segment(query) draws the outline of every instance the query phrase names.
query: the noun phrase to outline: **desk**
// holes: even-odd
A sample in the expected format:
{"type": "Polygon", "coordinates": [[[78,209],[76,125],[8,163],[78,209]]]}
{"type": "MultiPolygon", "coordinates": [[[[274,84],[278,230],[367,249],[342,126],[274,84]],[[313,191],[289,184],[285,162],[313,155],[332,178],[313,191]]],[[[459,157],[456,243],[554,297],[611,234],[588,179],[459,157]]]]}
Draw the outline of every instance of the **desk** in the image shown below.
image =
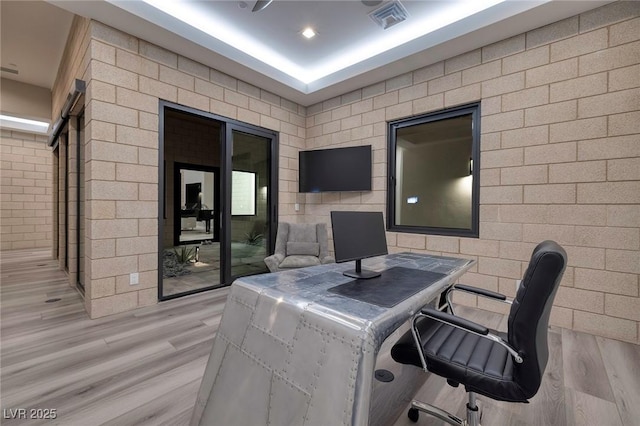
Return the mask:
{"type": "Polygon", "coordinates": [[[213,210],[200,210],[198,213],[198,221],[205,221],[205,232],[210,234],[211,230],[211,220],[212,220],[214,216],[213,214],[213,210]]]}
{"type": "Polygon", "coordinates": [[[335,294],[327,290],[353,280],[341,274],[353,264],[330,264],[301,269],[241,278],[233,283],[205,372],[191,421],[191,425],[368,425],[370,417],[371,401],[382,399],[372,393],[377,357],[384,342],[423,306],[433,301],[475,262],[470,260],[410,253],[399,253],[363,260],[364,268],[383,272],[395,266],[444,273],[443,278],[390,308],[370,304],[335,294]]]}

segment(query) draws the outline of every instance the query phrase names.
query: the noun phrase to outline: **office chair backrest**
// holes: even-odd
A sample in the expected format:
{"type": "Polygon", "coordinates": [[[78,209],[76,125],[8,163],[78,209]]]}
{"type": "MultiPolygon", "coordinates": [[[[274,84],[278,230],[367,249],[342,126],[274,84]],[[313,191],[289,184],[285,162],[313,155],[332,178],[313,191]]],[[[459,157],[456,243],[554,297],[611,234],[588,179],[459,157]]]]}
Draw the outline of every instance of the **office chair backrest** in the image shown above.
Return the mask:
{"type": "Polygon", "coordinates": [[[533,397],[539,388],[548,359],[548,346],[547,339],[549,318],[554,298],[566,266],[567,258],[565,250],[559,245],[553,241],[543,241],[534,249],[528,266],[510,310],[508,321],[508,342],[520,353],[524,360],[522,364],[516,364],[514,368],[514,379],[521,387],[527,398],[533,397]]]}

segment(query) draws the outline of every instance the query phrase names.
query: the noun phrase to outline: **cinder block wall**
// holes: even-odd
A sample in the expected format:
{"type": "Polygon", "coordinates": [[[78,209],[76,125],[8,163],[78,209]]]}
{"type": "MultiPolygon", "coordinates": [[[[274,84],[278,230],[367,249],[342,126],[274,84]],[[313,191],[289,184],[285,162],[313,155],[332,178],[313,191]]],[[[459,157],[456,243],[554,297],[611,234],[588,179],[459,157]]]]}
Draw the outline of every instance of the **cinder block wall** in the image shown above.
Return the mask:
{"type": "Polygon", "coordinates": [[[304,147],[306,108],[174,53],[94,21],[79,21],[66,50],[73,53],[59,73],[60,87],[54,93],[54,102],[68,89],[71,78],[83,78],[87,84],[85,101],[86,145],[86,218],[87,222],[85,306],[91,317],[96,318],[157,303],[157,246],[146,242],[158,238],[158,151],[159,99],[165,100],[278,131],[280,155],[279,187],[280,219],[288,221],[298,221],[293,207],[297,199],[297,152],[304,147]],[[129,286],[129,273],[140,273],[139,285],[129,286]]]}
{"type": "MultiPolygon", "coordinates": [[[[410,251],[467,257],[477,260],[477,265],[461,281],[514,296],[516,279],[521,278],[536,242],[553,238],[566,248],[570,261],[552,312],[552,324],[633,342],[640,342],[640,305],[638,276],[640,271],[640,35],[640,2],[618,2],[508,39],[309,107],[307,118],[307,149],[372,144],[374,149],[373,192],[358,193],[306,194],[305,221],[327,221],[330,210],[348,209],[385,211],[387,138],[386,121],[481,100],[480,239],[388,233],[388,241],[392,251],[410,251]]],[[[502,311],[504,306],[467,296],[459,302],[494,311],[502,311]]]]}
{"type": "Polygon", "coordinates": [[[52,232],[53,215],[52,196],[52,152],[46,145],[47,136],[10,130],[2,128],[0,138],[1,165],[0,170],[0,250],[51,247],[53,243],[52,232]]]}

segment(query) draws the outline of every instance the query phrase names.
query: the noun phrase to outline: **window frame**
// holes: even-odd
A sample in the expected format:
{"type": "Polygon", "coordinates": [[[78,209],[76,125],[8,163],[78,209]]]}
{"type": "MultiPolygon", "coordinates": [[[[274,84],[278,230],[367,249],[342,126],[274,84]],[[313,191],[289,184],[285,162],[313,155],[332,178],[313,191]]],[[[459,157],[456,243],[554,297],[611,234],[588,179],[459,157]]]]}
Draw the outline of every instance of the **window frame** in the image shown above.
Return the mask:
{"type": "Polygon", "coordinates": [[[387,122],[388,153],[387,184],[387,230],[393,232],[450,236],[479,238],[480,164],[480,101],[469,104],[463,105],[391,121],[387,122]],[[397,130],[404,128],[461,116],[470,114],[472,118],[472,143],[471,158],[473,162],[472,173],[472,189],[471,200],[472,204],[471,215],[471,227],[466,229],[423,226],[395,225],[396,207],[395,203],[396,195],[396,172],[397,130]]]}

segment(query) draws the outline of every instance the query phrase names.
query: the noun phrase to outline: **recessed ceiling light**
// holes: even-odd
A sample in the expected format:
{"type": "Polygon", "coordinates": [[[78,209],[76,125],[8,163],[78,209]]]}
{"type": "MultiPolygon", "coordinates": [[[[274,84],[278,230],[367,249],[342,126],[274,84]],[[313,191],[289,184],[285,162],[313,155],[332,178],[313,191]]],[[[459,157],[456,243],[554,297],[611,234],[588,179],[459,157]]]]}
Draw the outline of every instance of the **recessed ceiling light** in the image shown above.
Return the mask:
{"type": "Polygon", "coordinates": [[[312,28],[308,27],[302,32],[302,35],[308,39],[309,39],[313,38],[316,34],[316,33],[312,28]]]}

